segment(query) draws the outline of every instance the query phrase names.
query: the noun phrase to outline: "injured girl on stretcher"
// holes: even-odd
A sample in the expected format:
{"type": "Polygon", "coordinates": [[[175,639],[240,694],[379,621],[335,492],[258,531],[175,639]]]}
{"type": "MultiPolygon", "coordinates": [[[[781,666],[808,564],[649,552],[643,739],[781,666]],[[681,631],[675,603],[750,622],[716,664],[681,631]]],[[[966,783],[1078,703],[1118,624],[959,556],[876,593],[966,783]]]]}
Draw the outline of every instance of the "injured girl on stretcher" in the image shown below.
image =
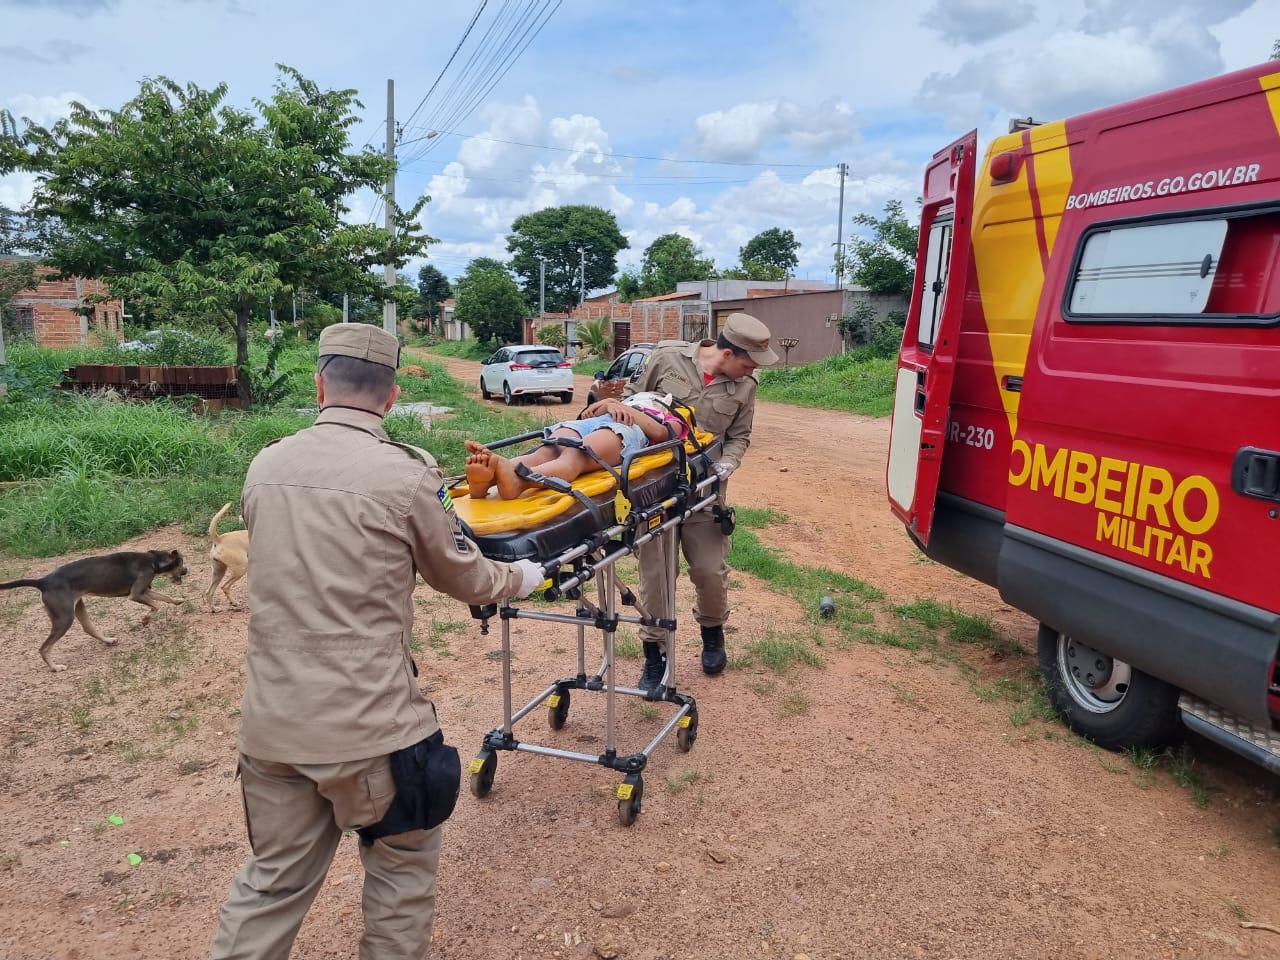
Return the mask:
{"type": "Polygon", "coordinates": [[[672,406],[672,397],[647,391],[622,400],[606,399],[587,406],[581,419],[560,422],[544,429],[544,442],[533,451],[511,458],[503,457],[475,441],[467,441],[466,477],[471,499],[480,499],[495,494],[498,499],[510,500],[519,497],[524,491],[541,485],[522,476],[521,466],[540,475],[570,482],[587,472],[620,465],[625,455],[650,445],[689,436],[690,425],[683,415],[684,409],[672,406]],[[580,441],[581,446],[556,443],[561,439],[580,441]]]}

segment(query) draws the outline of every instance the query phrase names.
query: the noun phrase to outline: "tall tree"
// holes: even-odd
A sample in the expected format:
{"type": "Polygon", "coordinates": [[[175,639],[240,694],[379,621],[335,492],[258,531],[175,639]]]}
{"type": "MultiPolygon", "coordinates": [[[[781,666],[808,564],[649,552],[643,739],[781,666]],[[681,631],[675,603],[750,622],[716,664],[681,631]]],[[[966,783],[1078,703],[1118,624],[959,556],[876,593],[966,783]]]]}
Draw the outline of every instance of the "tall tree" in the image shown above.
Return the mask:
{"type": "Polygon", "coordinates": [[[522,321],[527,313],[527,305],[516,283],[501,264],[490,258],[478,258],[469,264],[463,277],[458,280],[456,293],[455,320],[468,326],[481,342],[496,344],[515,342],[520,338],[522,321]]]}
{"type": "Polygon", "coordinates": [[[216,314],[235,335],[241,400],[249,402],[248,323],[254,311],[304,290],[382,296],[381,281],[372,268],[389,260],[398,267],[423,251],[429,241],[415,221],[425,199],[409,211],[396,211],[394,237],[381,227],[345,222],[346,198],[360,188],[381,190],[389,170],[385,158],[370,149],[351,154],[348,129],[357,121],[355,90],[324,90],[284,65],[270,101],[254,100],[256,114],[227,105],[225,83],[208,90],[162,78],[143,80],[139,94],[118,110],[95,111],[73,103],[70,116],[47,129],[29,124],[23,132],[25,150],[17,162],[38,177],[31,209],[39,220],[58,224],[44,257],[63,273],[104,278],[115,296],[164,305],[176,313],[216,314]]]}
{"type": "Polygon", "coordinates": [[[918,225],[906,220],[900,200],[891,200],[885,205],[883,218],[878,218],[862,212],[853,218],[854,224],[870,229],[870,237],[851,235],[844,272],[856,283],[874,294],[896,294],[911,295],[919,235],[918,225]]]}
{"type": "Polygon", "coordinates": [[[548,208],[516,218],[507,240],[507,249],[512,255],[509,268],[521,282],[521,288],[530,303],[538,302],[540,258],[546,260],[545,306],[550,311],[567,311],[580,302],[579,267],[585,264],[585,281],[580,285],[588,292],[610,285],[617,271],[617,253],[629,246],[612,213],[594,206],[574,205],[548,208]]]}
{"type": "Polygon", "coordinates": [[[781,280],[791,275],[798,265],[797,251],[801,245],[790,229],[770,228],[754,236],[739,252],[740,260],[748,279],[759,280],[781,280]]]}
{"type": "Polygon", "coordinates": [[[703,258],[701,250],[688,238],[676,233],[668,233],[658,237],[645,249],[639,277],[624,272],[618,283],[619,297],[624,300],[656,296],[674,292],[679,282],[708,279],[714,271],[714,263],[709,259],[703,258]]]}
{"type": "Polygon", "coordinates": [[[452,289],[447,277],[434,265],[428,264],[421,267],[418,272],[417,301],[414,311],[414,316],[427,317],[434,324],[438,319],[440,303],[452,296],[452,289]]]}

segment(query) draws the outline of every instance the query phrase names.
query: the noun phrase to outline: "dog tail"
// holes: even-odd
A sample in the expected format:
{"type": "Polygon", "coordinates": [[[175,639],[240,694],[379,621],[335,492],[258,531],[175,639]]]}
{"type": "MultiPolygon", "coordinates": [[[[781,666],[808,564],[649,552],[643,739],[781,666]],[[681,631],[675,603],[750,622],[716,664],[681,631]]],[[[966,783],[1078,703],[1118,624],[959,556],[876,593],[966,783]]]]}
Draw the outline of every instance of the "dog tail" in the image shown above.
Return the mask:
{"type": "Polygon", "coordinates": [[[0,583],[0,589],[8,589],[27,586],[25,587],[43,588],[45,581],[44,577],[36,579],[21,579],[0,583]]]}
{"type": "Polygon", "coordinates": [[[209,538],[212,542],[217,543],[219,539],[217,531],[217,527],[221,519],[232,505],[229,501],[213,516],[210,522],[208,533],[209,538]]]}

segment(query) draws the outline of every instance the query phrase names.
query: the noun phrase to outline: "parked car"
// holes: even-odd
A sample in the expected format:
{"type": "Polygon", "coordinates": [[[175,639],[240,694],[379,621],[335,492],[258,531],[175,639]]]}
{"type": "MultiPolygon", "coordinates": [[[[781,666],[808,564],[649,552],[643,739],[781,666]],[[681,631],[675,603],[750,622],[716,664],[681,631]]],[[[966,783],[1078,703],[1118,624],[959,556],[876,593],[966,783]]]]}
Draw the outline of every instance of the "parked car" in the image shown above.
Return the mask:
{"type": "Polygon", "coordinates": [[[558,349],[544,345],[515,345],[501,348],[483,362],[480,380],[480,391],[483,398],[488,399],[500,392],[508,406],[520,398],[533,398],[544,395],[555,395],[565,404],[572,403],[574,394],[573,376],[570,364],[558,349]]]}
{"type": "Polygon", "coordinates": [[[588,403],[593,403],[601,399],[621,397],[627,383],[636,379],[647,361],[654,347],[653,343],[638,343],[631,347],[614,360],[608,369],[595,372],[593,384],[588,393],[588,403]]]}

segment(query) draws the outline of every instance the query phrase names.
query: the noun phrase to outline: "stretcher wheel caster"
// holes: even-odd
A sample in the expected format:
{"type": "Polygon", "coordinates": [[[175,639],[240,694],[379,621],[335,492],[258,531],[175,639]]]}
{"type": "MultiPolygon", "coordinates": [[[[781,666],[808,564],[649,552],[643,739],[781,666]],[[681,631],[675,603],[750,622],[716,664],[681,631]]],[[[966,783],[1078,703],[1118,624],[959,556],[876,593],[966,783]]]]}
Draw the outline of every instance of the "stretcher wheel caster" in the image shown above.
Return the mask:
{"type": "Polygon", "coordinates": [[[480,798],[487,796],[492,788],[497,766],[497,754],[491,750],[485,749],[479,752],[469,765],[470,779],[470,790],[473,796],[480,798]]]}
{"type": "Polygon", "coordinates": [[[631,826],[641,810],[643,791],[643,778],[639,773],[628,774],[623,783],[617,787],[616,792],[618,799],[618,818],[621,826],[631,826]]]}
{"type": "Polygon", "coordinates": [[[677,745],[682,752],[689,752],[696,741],[698,732],[698,717],[696,712],[691,712],[681,719],[677,727],[677,745]]]}
{"type": "Polygon", "coordinates": [[[550,695],[548,699],[548,724],[551,730],[560,730],[565,726],[569,712],[571,698],[568,691],[550,695]]]}

